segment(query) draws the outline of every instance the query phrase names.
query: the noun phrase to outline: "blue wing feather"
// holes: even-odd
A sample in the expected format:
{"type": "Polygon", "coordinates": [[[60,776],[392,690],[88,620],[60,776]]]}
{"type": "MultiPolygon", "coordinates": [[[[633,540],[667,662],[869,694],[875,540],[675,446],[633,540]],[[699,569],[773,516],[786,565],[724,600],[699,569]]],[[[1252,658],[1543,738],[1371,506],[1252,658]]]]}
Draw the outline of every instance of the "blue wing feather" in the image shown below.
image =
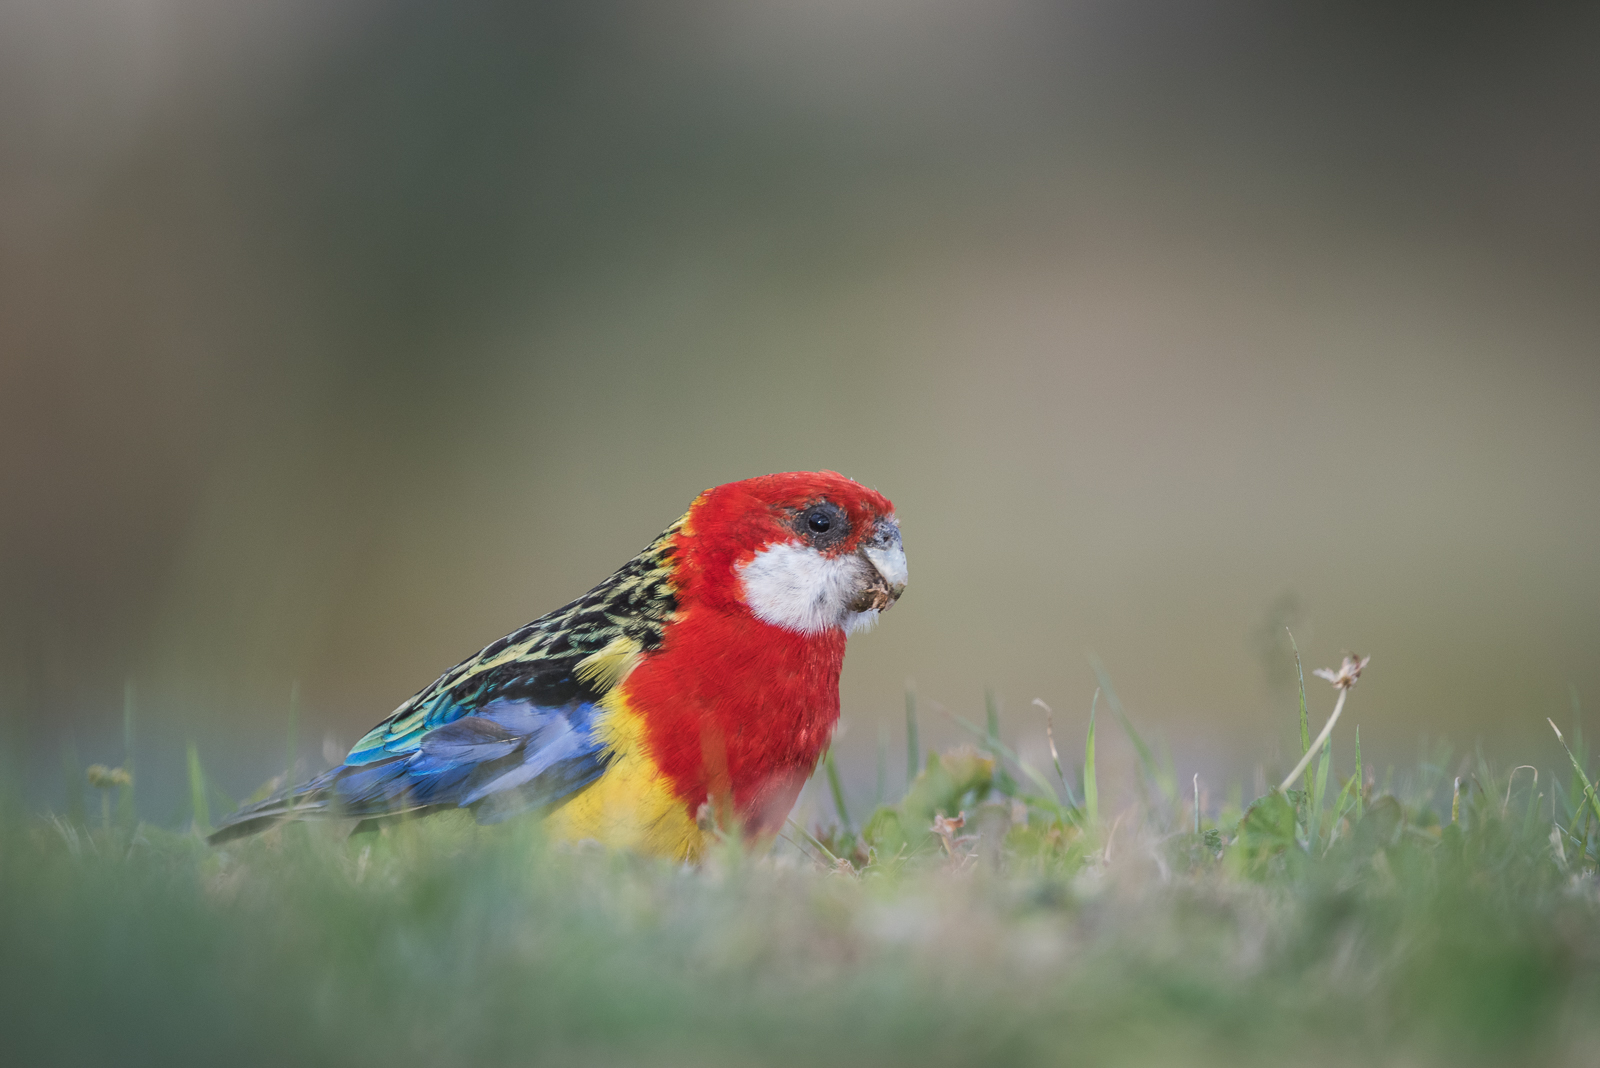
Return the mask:
{"type": "Polygon", "coordinates": [[[593,781],[604,771],[608,756],[591,730],[598,706],[587,701],[547,708],[528,701],[500,700],[422,733],[413,752],[333,770],[330,774],[334,805],[356,815],[414,807],[455,806],[488,808],[481,815],[496,818],[524,809],[552,804],[593,781]]]}
{"type": "Polygon", "coordinates": [[[592,730],[599,708],[594,701],[575,701],[555,706],[502,698],[426,731],[417,731],[409,752],[362,754],[298,788],[242,810],[218,831],[220,841],[285,817],[319,814],[369,817],[443,807],[468,807],[484,822],[493,822],[522,811],[551,806],[593,782],[604,772],[611,755],[592,730]]]}

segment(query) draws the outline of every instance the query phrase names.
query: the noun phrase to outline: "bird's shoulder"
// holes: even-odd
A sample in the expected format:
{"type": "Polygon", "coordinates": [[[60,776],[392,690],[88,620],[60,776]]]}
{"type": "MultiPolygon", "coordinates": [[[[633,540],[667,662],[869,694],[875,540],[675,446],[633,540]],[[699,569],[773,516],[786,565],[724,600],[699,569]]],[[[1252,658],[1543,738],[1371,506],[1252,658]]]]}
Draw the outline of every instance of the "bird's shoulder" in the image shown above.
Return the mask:
{"type": "Polygon", "coordinates": [[[640,656],[660,647],[679,606],[673,575],[681,518],[603,582],[579,597],[499,639],[453,666],[399,707],[354,745],[345,764],[359,764],[417,750],[425,734],[499,701],[523,702],[538,708],[594,703],[628,674],[640,656]]]}

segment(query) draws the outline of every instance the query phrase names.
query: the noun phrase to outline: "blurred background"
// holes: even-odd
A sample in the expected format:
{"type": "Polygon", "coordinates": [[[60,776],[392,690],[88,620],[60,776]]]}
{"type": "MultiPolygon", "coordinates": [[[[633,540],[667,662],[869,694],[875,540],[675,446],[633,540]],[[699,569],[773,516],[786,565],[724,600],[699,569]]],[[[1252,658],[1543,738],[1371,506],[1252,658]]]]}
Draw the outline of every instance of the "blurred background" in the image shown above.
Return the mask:
{"type": "MultiPolygon", "coordinates": [[[[594,585],[714,484],[776,470],[835,468],[888,494],[902,517],[913,583],[878,631],[853,640],[844,680],[846,770],[867,782],[881,725],[889,725],[894,787],[903,775],[902,692],[914,678],[928,743],[957,740],[944,710],[980,720],[986,686],[1004,703],[1007,739],[1039,752],[1044,698],[1076,751],[1101,658],[1133,720],[1167,741],[1180,774],[1244,780],[1298,756],[1290,626],[1312,669],[1353,648],[1374,656],[1336,737],[1342,764],[1357,722],[1368,762],[1412,761],[1424,737],[1550,766],[1559,755],[1544,718],[1567,724],[1600,682],[1600,9],[1493,11],[1455,5],[1043,2],[449,4],[371,0],[7,0],[0,21],[0,738],[44,804],[61,794],[62,758],[119,762],[125,683],[134,681],[141,802],[155,819],[181,811],[183,743],[193,739],[222,787],[242,795],[283,767],[291,690],[298,692],[296,745],[312,770],[459,657],[594,585]]],[[[1313,679],[1313,717],[1325,716],[1333,691],[1313,679]]]]}

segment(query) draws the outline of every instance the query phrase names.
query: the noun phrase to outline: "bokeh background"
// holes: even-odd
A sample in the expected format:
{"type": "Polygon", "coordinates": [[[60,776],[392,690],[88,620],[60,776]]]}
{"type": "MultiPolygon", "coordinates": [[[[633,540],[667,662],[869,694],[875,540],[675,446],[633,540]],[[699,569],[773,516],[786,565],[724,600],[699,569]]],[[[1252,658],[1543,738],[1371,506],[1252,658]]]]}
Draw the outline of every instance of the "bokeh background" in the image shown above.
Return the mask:
{"type": "Polygon", "coordinates": [[[956,740],[940,709],[978,718],[986,686],[1005,703],[1007,736],[1038,750],[1041,696],[1077,740],[1095,683],[1086,653],[1099,655],[1134,720],[1165,739],[1181,772],[1245,778],[1295,745],[1289,624],[1314,668],[1352,647],[1375,657],[1337,739],[1359,722],[1367,760],[1411,760],[1424,737],[1550,765],[1557,752],[1545,724],[1600,688],[1600,10],[1373,4],[940,2],[434,3],[369,0],[12,0],[0,6],[0,720],[9,758],[46,802],[60,791],[60,752],[117,763],[125,682],[135,681],[142,805],[179,807],[183,741],[195,739],[219,782],[242,794],[282,767],[291,688],[303,757],[314,765],[464,654],[589,587],[648,541],[705,486],[773,470],[834,467],[891,495],[903,519],[913,584],[879,630],[853,642],[844,682],[846,768],[869,777],[880,724],[889,724],[898,780],[903,686],[914,678],[929,742],[956,740]]]}

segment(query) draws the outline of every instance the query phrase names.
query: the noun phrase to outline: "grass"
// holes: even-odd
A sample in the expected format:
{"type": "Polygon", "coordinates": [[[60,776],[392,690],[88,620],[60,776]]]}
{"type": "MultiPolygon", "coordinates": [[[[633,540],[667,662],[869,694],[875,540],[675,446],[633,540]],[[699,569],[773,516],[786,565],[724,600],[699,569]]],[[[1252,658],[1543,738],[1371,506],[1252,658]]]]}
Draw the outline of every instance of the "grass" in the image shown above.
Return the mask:
{"type": "MultiPolygon", "coordinates": [[[[1053,781],[1004,744],[994,701],[971,746],[936,755],[909,749],[917,775],[905,795],[859,823],[791,831],[776,855],[751,856],[729,842],[696,869],[543,841],[536,820],[480,827],[465,817],[435,817],[348,839],[332,826],[295,825],[215,850],[202,844],[211,790],[196,752],[189,752],[192,826],[160,829],[132,818],[132,778],[98,768],[102,804],[42,818],[11,800],[0,814],[0,1049],[9,1064],[669,1065],[908,1064],[1589,1065],[1600,1046],[1600,906],[1595,863],[1600,809],[1579,738],[1565,778],[1436,753],[1400,787],[1380,791],[1357,770],[1340,780],[1325,742],[1303,790],[1273,791],[1242,810],[1202,813],[1135,730],[1102,672],[1101,695],[1135,745],[1146,803],[1107,815],[1092,759],[1053,781]]],[[[822,772],[842,811],[844,793],[831,759],[822,772]]]]}

